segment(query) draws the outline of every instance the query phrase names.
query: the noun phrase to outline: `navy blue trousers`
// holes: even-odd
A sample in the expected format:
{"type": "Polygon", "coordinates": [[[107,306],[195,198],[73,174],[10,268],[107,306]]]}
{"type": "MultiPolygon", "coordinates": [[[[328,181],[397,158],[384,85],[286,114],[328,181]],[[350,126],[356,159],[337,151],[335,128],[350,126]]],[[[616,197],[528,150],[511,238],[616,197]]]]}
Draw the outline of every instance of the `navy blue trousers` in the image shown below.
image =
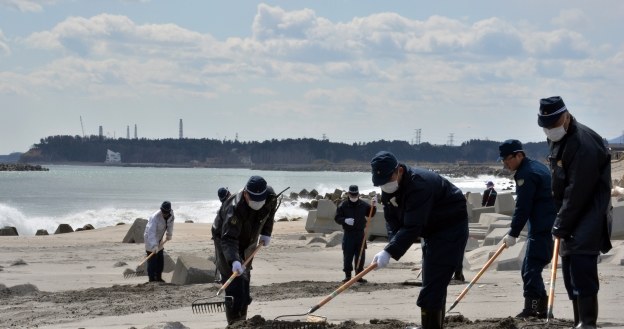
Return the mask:
{"type": "MultiPolygon", "coordinates": [[[[164,269],[164,249],[162,249],[152,257],[148,259],[147,266],[147,270],[148,276],[150,281],[152,281],[162,278],[162,274],[164,269]]],[[[145,251],[148,256],[151,254],[151,251],[145,251]]]]}
{"type": "Polygon", "coordinates": [[[468,224],[467,220],[460,223],[435,233],[424,239],[422,244],[423,258],[423,269],[422,273],[423,285],[417,300],[417,304],[420,308],[430,310],[440,310],[445,308],[447,292],[447,288],[455,271],[462,262],[465,249],[468,237],[468,224]]]}
{"type": "Polygon", "coordinates": [[[362,252],[361,261],[358,259],[360,250],[364,237],[364,231],[346,231],[344,234],[342,243],[343,257],[343,272],[350,274],[353,269],[356,268],[356,272],[358,273],[362,271],[364,266],[365,258],[365,254],[366,244],[362,252]],[[355,262],[356,266],[353,266],[355,262]]]}
{"type": "Polygon", "coordinates": [[[527,240],[527,247],[522,266],[521,273],[523,281],[524,298],[543,299],[547,296],[542,275],[543,269],[551,262],[553,251],[553,242],[551,232],[547,232],[543,234],[534,234],[529,236],[527,240]]]}
{"type": "MultiPolygon", "coordinates": [[[[237,314],[246,306],[250,304],[252,300],[250,294],[250,271],[246,270],[244,274],[236,277],[232,282],[225,290],[226,294],[224,295],[233,297],[232,304],[228,305],[235,314],[237,314]]],[[[230,278],[222,275],[222,284],[223,284],[230,278]]],[[[226,297],[226,303],[228,300],[226,297]]]]}
{"type": "Polygon", "coordinates": [[[575,300],[579,297],[590,297],[598,294],[599,287],[599,283],[597,267],[597,259],[598,255],[570,255],[562,257],[562,269],[565,286],[570,300],[575,300]]]}

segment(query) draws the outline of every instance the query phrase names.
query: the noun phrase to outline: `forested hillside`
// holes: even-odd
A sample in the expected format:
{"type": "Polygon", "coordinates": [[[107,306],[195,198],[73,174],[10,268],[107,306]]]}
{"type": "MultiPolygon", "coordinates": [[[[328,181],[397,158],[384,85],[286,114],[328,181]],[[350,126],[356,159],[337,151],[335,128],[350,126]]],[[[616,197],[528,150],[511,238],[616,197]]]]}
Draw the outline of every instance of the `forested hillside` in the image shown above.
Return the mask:
{"type": "MultiPolygon", "coordinates": [[[[351,161],[360,162],[367,162],[380,150],[392,151],[401,161],[440,163],[452,163],[456,162],[475,163],[495,162],[497,158],[499,141],[471,140],[458,146],[434,145],[427,143],[412,145],[404,141],[388,141],[382,140],[366,143],[346,144],[314,139],[292,139],[245,142],[209,139],[111,139],[94,136],[87,137],[75,136],[50,136],[43,139],[29,151],[21,156],[21,162],[63,162],[104,163],[108,149],[121,154],[122,163],[168,164],[245,167],[251,167],[255,165],[289,165],[308,164],[320,161],[338,163],[351,161]]],[[[548,156],[548,148],[546,142],[525,144],[525,150],[530,157],[543,160],[548,156]]]]}

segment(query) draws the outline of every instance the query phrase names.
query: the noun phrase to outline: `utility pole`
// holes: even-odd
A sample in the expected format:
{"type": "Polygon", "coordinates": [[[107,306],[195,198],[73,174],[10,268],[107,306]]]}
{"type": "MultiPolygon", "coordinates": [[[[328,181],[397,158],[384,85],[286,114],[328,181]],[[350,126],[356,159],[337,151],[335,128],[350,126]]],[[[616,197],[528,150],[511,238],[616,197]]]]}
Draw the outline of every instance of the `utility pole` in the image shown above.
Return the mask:
{"type": "Polygon", "coordinates": [[[134,139],[138,139],[137,132],[137,126],[135,123],[134,128],[134,139]]]}
{"type": "Polygon", "coordinates": [[[85,136],[84,127],[82,118],[80,115],[80,120],[82,132],[83,139],[85,136]]]}

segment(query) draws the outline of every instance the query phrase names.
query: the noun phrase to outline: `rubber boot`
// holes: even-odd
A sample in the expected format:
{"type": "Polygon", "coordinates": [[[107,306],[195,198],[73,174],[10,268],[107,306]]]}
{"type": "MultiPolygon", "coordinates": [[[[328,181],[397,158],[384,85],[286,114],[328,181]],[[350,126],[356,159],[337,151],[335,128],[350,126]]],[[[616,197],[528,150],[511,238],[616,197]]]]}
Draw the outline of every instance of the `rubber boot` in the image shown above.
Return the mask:
{"type": "Polygon", "coordinates": [[[162,274],[157,274],[155,281],[158,282],[164,283],[165,282],[162,278],[162,274]]]}
{"type": "Polygon", "coordinates": [[[345,283],[350,280],[351,280],[351,273],[352,272],[348,271],[349,272],[345,271],[345,279],[342,280],[343,283],[345,283]]]}
{"type": "Polygon", "coordinates": [[[573,308],[574,323],[573,327],[576,327],[579,323],[579,314],[578,305],[576,301],[577,300],[572,300],[573,308]]]}
{"type": "Polygon", "coordinates": [[[407,329],[442,329],[444,326],[444,319],[445,315],[444,310],[431,310],[421,309],[421,326],[409,325],[404,328],[407,329]]]}
{"type": "Polygon", "coordinates": [[[579,322],[576,328],[589,329],[595,329],[597,320],[598,312],[598,302],[597,295],[586,297],[578,297],[577,302],[579,317],[579,322]]]}
{"type": "Polygon", "coordinates": [[[227,305],[227,302],[225,308],[226,318],[229,326],[237,322],[246,320],[247,306],[244,306],[242,310],[237,312],[234,312],[232,308],[227,305]]]}
{"type": "Polygon", "coordinates": [[[456,280],[461,282],[465,282],[465,278],[463,274],[463,270],[462,269],[458,269],[460,270],[455,271],[453,276],[453,280],[456,280]]]}
{"type": "Polygon", "coordinates": [[[524,305],[524,309],[514,317],[519,318],[537,317],[538,315],[538,308],[540,301],[540,299],[530,298],[525,297],[524,305]]]}
{"type": "MultiPolygon", "coordinates": [[[[537,311],[537,317],[541,319],[546,319],[547,317],[548,311],[548,296],[545,297],[540,299],[539,299],[537,311]]],[[[554,315],[551,313],[549,317],[550,319],[554,318],[554,315]]]]}

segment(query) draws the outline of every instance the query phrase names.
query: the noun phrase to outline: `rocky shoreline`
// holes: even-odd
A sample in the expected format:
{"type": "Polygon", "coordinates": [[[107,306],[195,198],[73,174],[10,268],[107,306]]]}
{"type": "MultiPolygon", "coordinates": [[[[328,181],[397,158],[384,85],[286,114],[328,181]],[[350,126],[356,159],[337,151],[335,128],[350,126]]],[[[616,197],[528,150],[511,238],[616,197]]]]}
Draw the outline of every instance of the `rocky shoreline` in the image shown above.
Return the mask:
{"type": "Polygon", "coordinates": [[[0,163],[0,171],[49,171],[49,169],[41,166],[42,165],[34,165],[18,163],[0,163]]]}

